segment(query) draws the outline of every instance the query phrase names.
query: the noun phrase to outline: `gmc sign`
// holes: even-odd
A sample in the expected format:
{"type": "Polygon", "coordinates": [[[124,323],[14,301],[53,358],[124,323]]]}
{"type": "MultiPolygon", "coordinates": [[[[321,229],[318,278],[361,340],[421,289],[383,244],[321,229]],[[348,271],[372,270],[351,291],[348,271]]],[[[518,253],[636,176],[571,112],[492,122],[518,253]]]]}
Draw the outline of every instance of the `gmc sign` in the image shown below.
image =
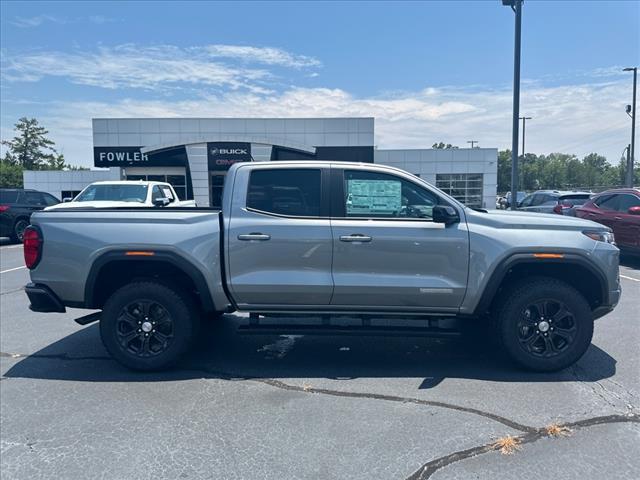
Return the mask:
{"type": "Polygon", "coordinates": [[[233,164],[240,162],[251,161],[251,144],[243,142],[216,142],[207,144],[207,153],[209,170],[219,171],[222,170],[228,170],[233,164]]]}

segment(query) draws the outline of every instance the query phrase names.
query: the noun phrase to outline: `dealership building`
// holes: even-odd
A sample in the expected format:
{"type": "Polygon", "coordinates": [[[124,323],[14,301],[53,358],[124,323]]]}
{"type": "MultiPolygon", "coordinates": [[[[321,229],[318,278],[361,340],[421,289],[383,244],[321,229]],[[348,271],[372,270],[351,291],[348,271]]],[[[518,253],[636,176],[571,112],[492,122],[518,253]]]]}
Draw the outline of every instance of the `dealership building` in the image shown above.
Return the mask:
{"type": "Polygon", "coordinates": [[[97,118],[93,121],[93,164],[101,170],[79,171],[24,171],[24,187],[48,192],[59,198],[72,197],[90,183],[101,180],[152,180],[170,182],[181,199],[194,199],[198,206],[220,206],[224,178],[230,166],[237,162],[291,160],[347,161],[383,164],[401,168],[426,180],[470,206],[491,208],[495,206],[497,175],[497,148],[445,149],[377,149],[375,141],[375,118],[129,118],[117,119],[97,118]]]}

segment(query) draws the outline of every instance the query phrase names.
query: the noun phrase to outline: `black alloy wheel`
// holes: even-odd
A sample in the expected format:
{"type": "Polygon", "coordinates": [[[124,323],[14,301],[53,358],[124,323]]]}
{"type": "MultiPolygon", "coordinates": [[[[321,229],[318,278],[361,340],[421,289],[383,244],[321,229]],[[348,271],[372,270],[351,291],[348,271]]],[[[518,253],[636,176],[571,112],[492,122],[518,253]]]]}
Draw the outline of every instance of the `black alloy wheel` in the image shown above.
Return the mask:
{"type": "Polygon", "coordinates": [[[174,321],[167,309],[157,302],[150,300],[136,300],[129,303],[122,308],[118,316],[116,328],[118,340],[122,348],[134,355],[141,357],[150,357],[164,352],[170,345],[174,336],[174,321]]]}
{"type": "Polygon", "coordinates": [[[523,311],[518,323],[518,337],[521,347],[528,353],[536,356],[551,357],[561,354],[573,343],[577,330],[576,320],[574,315],[564,303],[553,299],[543,299],[528,305],[523,311]]]}
{"type": "Polygon", "coordinates": [[[201,319],[201,313],[191,294],[176,286],[149,279],[125,284],[108,297],[103,307],[100,323],[100,335],[105,347],[112,357],[125,366],[134,370],[157,371],[171,367],[190,349],[197,334],[201,319]]]}
{"type": "Polygon", "coordinates": [[[520,280],[501,292],[502,297],[496,306],[494,313],[495,338],[512,360],[526,369],[541,372],[557,371],[572,365],[584,355],[592,341],[594,322],[591,307],[585,296],[570,285],[558,279],[546,277],[529,277],[520,280]]]}

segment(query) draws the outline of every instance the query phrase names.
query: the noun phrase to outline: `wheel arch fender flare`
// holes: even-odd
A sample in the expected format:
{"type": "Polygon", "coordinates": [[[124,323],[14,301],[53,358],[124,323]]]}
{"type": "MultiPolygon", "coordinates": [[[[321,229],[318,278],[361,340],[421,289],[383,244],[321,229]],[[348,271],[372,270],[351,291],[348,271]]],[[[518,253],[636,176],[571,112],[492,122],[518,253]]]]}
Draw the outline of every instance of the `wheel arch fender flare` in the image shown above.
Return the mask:
{"type": "Polygon", "coordinates": [[[608,302],[607,280],[605,274],[595,265],[584,256],[579,254],[571,253],[562,253],[561,257],[553,258],[538,258],[534,257],[535,252],[520,252],[512,254],[501,260],[492,273],[482,292],[481,298],[474,310],[474,314],[481,314],[489,309],[494,300],[497,293],[505,278],[513,267],[529,264],[533,266],[548,265],[575,265],[586,269],[597,279],[600,290],[600,295],[604,305],[608,302]]]}
{"type": "Polygon", "coordinates": [[[126,253],[132,249],[119,249],[106,252],[97,257],[92,264],[86,279],[84,293],[84,302],[85,308],[98,308],[96,295],[97,281],[102,270],[111,263],[124,261],[151,262],[158,264],[167,264],[179,270],[190,278],[193,282],[199,294],[201,305],[205,311],[215,311],[215,307],[208,284],[204,275],[191,261],[176,252],[153,249],[153,255],[145,256],[133,256],[126,253]]]}

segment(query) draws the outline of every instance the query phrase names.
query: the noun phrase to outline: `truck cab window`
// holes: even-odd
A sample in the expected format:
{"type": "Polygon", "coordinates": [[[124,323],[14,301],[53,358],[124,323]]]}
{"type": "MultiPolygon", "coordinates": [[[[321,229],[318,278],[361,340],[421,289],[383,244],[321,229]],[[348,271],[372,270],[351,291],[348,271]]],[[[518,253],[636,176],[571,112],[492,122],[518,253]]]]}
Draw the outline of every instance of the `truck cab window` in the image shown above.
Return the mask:
{"type": "Polygon", "coordinates": [[[247,198],[247,208],[263,212],[289,216],[320,217],[321,191],[321,171],[317,169],[261,169],[251,172],[247,198]]]}
{"type": "Polygon", "coordinates": [[[345,216],[350,217],[400,218],[414,218],[431,219],[433,207],[438,204],[438,197],[434,194],[410,181],[392,175],[355,170],[353,171],[345,171],[345,216]]]}

